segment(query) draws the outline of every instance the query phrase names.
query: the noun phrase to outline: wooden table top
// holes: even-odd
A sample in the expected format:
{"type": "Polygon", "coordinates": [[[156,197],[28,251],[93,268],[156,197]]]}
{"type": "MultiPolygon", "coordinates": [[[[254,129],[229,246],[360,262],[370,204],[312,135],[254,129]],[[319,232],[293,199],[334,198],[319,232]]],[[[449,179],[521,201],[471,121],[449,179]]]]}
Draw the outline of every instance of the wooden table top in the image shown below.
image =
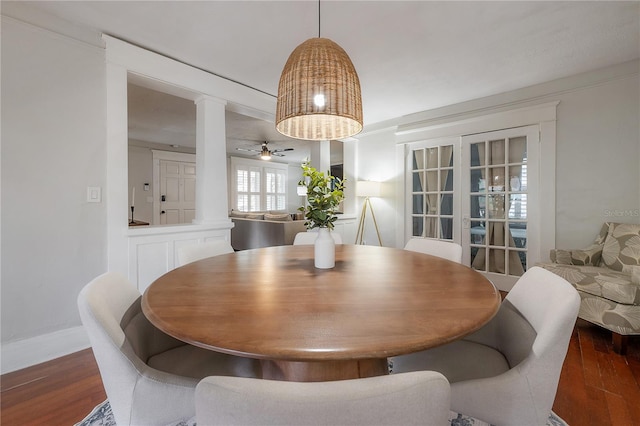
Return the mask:
{"type": "Polygon", "coordinates": [[[479,273],[465,266],[432,256],[393,248],[352,245],[336,245],[336,268],[323,270],[314,268],[313,246],[282,246],[242,251],[201,260],[173,270],[156,280],[143,294],[142,310],[153,324],[170,335],[194,345],[221,352],[261,359],[291,361],[335,361],[383,358],[430,348],[458,339],[478,329],[494,316],[500,304],[500,295],[494,286],[479,273]]]}

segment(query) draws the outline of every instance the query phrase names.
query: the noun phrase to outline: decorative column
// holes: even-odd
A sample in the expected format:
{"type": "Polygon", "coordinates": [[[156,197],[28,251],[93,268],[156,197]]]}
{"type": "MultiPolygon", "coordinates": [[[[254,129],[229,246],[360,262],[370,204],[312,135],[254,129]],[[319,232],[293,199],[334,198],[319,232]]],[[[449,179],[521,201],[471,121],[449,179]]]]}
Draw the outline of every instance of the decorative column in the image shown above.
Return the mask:
{"type": "Polygon", "coordinates": [[[221,225],[231,222],[228,216],[228,203],[225,117],[226,101],[208,96],[200,96],[195,102],[197,109],[196,132],[196,211],[194,223],[201,224],[214,224],[221,225]]]}
{"type": "Polygon", "coordinates": [[[357,151],[358,139],[352,138],[348,138],[343,141],[343,177],[347,182],[344,192],[345,196],[344,205],[344,213],[350,215],[355,215],[357,211],[356,202],[357,160],[357,151]]]}
{"type": "Polygon", "coordinates": [[[313,142],[310,151],[310,157],[311,165],[319,171],[326,173],[330,168],[330,141],[326,140],[322,140],[324,141],[313,142]]]}

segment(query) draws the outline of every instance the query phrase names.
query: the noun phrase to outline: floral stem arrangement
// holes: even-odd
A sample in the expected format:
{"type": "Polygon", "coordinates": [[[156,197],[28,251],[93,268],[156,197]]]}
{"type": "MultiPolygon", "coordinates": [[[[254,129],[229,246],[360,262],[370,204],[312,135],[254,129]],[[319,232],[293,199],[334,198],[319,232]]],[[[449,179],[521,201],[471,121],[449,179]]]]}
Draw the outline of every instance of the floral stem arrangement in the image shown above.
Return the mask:
{"type": "Polygon", "coordinates": [[[319,228],[323,228],[334,229],[334,223],[337,219],[336,213],[340,204],[344,199],[344,181],[327,173],[320,172],[309,164],[309,162],[304,162],[301,166],[303,173],[303,178],[298,184],[307,188],[307,206],[300,207],[298,210],[304,212],[306,221],[305,225],[308,229],[319,228]]]}

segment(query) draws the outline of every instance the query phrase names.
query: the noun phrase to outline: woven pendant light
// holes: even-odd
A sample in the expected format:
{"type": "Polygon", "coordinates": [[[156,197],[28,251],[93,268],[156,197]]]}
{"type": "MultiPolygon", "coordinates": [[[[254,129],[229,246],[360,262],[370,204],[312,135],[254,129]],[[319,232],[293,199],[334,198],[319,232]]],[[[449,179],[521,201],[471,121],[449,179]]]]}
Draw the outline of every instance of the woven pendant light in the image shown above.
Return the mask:
{"type": "Polygon", "coordinates": [[[336,43],[328,39],[319,37],[310,39],[302,43],[292,52],[285,65],[279,82],[276,113],[276,128],[281,134],[294,138],[308,140],[334,140],[352,136],[360,132],[363,126],[361,91],[358,75],[347,53],[336,43]]]}

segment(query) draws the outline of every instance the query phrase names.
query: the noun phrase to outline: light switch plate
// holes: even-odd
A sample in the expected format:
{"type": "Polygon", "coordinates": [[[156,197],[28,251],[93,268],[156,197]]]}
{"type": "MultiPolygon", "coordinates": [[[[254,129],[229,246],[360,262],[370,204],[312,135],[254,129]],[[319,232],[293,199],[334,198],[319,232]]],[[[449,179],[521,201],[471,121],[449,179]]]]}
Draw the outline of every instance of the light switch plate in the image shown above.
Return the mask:
{"type": "Polygon", "coordinates": [[[101,201],[101,187],[87,187],[87,202],[94,203],[100,203],[101,201]]]}

